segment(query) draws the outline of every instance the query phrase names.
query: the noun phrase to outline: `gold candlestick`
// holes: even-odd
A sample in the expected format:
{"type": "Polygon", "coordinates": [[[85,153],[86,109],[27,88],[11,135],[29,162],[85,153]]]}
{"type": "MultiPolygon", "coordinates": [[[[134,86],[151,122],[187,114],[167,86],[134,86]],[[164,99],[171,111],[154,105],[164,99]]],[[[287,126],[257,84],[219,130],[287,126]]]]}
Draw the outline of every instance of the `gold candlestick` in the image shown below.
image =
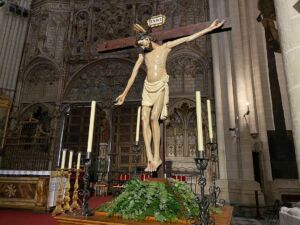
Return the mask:
{"type": "Polygon", "coordinates": [[[70,198],[70,179],[72,170],[70,168],[66,173],[66,177],[67,179],[65,189],[64,205],[63,209],[66,211],[64,212],[66,212],[70,211],[71,207],[70,209],[70,204],[69,204],[71,199],[70,198]]]}
{"type": "Polygon", "coordinates": [[[64,211],[62,207],[63,199],[63,192],[62,194],[63,188],[63,179],[64,169],[61,169],[59,173],[58,171],[58,176],[56,177],[60,178],[59,185],[59,189],[57,195],[56,202],[56,206],[53,212],[52,213],[53,216],[63,213],[64,211]]]}
{"type": "Polygon", "coordinates": [[[79,205],[78,202],[78,188],[79,186],[78,181],[80,170],[81,169],[77,169],[76,172],[76,179],[75,181],[73,195],[72,200],[71,211],[73,211],[81,207],[79,205]]]}

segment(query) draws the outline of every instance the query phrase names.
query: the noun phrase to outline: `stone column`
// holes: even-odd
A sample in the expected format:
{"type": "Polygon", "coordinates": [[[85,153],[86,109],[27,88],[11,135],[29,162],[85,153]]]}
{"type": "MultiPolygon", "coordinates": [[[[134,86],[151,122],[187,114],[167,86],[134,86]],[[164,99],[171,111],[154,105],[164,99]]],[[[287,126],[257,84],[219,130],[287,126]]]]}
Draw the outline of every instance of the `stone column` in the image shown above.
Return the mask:
{"type": "MultiPolygon", "coordinates": [[[[16,87],[16,83],[20,66],[24,44],[25,40],[29,17],[25,17],[21,16],[9,11],[9,5],[8,1],[5,5],[0,8],[0,89],[2,89],[6,95],[12,99],[14,95],[16,87]]],[[[22,0],[17,4],[21,7],[28,9],[30,8],[31,0],[22,0]]]]}
{"type": "MultiPolygon", "coordinates": [[[[251,50],[251,59],[253,75],[253,79],[255,95],[255,101],[257,114],[258,126],[257,124],[258,131],[258,135],[255,140],[261,142],[262,145],[260,150],[263,158],[263,176],[262,185],[266,186],[268,182],[272,181],[271,163],[270,162],[269,148],[267,132],[266,117],[264,106],[266,103],[263,94],[264,89],[263,84],[264,80],[262,79],[263,75],[268,73],[266,54],[265,37],[262,26],[256,20],[252,19],[248,21],[250,31],[249,35],[251,50]]],[[[257,7],[256,2],[252,1],[247,1],[247,7],[249,11],[249,18],[255,18],[259,13],[257,7]]]]}
{"type": "Polygon", "coordinates": [[[249,123],[249,116],[245,120],[244,115],[247,111],[246,101],[250,103],[251,119],[251,123],[253,126],[253,133],[257,133],[254,95],[251,56],[251,49],[249,46],[250,39],[249,34],[246,30],[247,26],[245,2],[241,2],[237,0],[222,1],[214,0],[209,0],[211,19],[229,17],[231,22],[232,31],[216,35],[212,35],[212,41],[214,85],[216,108],[217,134],[218,141],[219,165],[220,174],[217,183],[221,189],[221,197],[225,199],[229,202],[244,205],[253,205],[255,201],[254,195],[254,191],[258,189],[260,202],[263,204],[264,200],[259,184],[254,179],[252,155],[253,146],[250,134],[249,123]],[[229,128],[234,128],[236,131],[230,131],[229,128]]]}
{"type": "Polygon", "coordinates": [[[277,19],[279,30],[280,39],[282,51],[284,62],[285,72],[287,79],[287,86],[290,104],[291,111],[293,132],[297,165],[298,167],[298,175],[300,179],[300,168],[300,104],[299,98],[300,94],[300,41],[299,36],[300,38],[300,13],[293,7],[299,0],[274,0],[277,19]]]}

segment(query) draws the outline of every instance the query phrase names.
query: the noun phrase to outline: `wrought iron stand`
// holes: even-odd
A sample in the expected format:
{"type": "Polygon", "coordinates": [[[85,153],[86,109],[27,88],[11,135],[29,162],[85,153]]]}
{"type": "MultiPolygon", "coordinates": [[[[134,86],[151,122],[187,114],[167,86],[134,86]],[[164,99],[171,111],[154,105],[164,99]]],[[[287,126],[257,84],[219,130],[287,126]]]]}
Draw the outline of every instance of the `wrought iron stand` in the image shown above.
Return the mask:
{"type": "Polygon", "coordinates": [[[137,169],[138,157],[139,153],[140,155],[141,148],[138,142],[136,142],[133,146],[133,151],[134,155],[133,159],[135,167],[134,172],[134,177],[136,177],[137,173],[137,169]]]}
{"type": "Polygon", "coordinates": [[[200,176],[198,182],[201,191],[199,196],[197,198],[200,210],[199,221],[199,225],[215,224],[214,220],[210,216],[210,206],[217,207],[221,207],[225,205],[225,200],[219,199],[220,191],[220,187],[216,186],[216,179],[217,175],[216,170],[218,158],[217,152],[218,146],[214,140],[210,140],[210,142],[206,145],[209,158],[204,156],[204,151],[199,151],[198,156],[195,160],[196,166],[200,173],[200,176]],[[205,188],[207,181],[204,174],[210,160],[211,165],[214,170],[212,174],[212,183],[209,189],[209,195],[205,196],[205,188]]]}
{"type": "Polygon", "coordinates": [[[89,186],[89,176],[90,178],[89,172],[89,168],[91,165],[91,154],[92,153],[88,152],[86,158],[84,162],[85,172],[83,178],[84,183],[83,192],[83,198],[82,211],[82,215],[85,216],[92,216],[93,214],[92,210],[89,208],[88,203],[88,199],[90,195],[89,186]]]}
{"type": "Polygon", "coordinates": [[[220,191],[221,193],[220,187],[216,185],[216,176],[217,178],[216,170],[218,159],[218,155],[217,151],[218,147],[217,143],[213,140],[211,140],[207,145],[208,152],[210,153],[210,159],[212,163],[213,169],[215,169],[212,174],[212,184],[209,188],[209,193],[211,197],[211,204],[215,207],[223,207],[225,204],[225,200],[223,199],[219,199],[220,191]]]}
{"type": "Polygon", "coordinates": [[[200,211],[199,220],[199,224],[197,225],[204,225],[213,224],[213,222],[211,218],[209,213],[210,199],[208,196],[205,196],[205,192],[206,180],[204,173],[207,168],[209,160],[204,156],[204,151],[199,151],[198,157],[195,158],[195,161],[198,171],[199,169],[200,175],[198,182],[198,183],[200,187],[200,196],[197,197],[198,204],[199,204],[200,211]]]}

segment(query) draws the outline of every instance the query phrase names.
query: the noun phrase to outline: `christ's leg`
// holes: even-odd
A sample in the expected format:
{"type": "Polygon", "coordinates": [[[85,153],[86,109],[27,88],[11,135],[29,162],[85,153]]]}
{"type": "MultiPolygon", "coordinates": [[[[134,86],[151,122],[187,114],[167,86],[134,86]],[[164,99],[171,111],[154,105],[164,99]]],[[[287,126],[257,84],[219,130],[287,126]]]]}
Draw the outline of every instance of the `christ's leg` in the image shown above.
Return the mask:
{"type": "Polygon", "coordinates": [[[160,143],[160,135],[159,118],[161,114],[164,102],[164,91],[162,91],[159,97],[155,103],[152,110],[151,117],[151,122],[153,139],[154,151],[154,158],[155,170],[160,166],[162,162],[159,155],[160,143]]]}
{"type": "Polygon", "coordinates": [[[143,136],[145,145],[147,160],[147,166],[145,170],[146,171],[152,171],[153,169],[153,155],[151,151],[151,138],[152,134],[151,133],[150,122],[150,118],[151,108],[147,106],[142,106],[142,120],[143,136]]]}

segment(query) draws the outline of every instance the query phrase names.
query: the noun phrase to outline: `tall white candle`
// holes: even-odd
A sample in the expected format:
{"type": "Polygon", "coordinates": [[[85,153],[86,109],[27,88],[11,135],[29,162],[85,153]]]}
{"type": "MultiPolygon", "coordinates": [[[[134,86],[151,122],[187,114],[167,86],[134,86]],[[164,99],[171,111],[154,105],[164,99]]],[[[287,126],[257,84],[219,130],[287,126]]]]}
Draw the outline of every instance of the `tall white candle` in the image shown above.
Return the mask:
{"type": "Polygon", "coordinates": [[[68,169],[71,169],[72,165],[73,151],[72,149],[69,154],[69,158],[68,169]]]}
{"type": "Polygon", "coordinates": [[[209,99],[207,101],[207,108],[208,118],[208,122],[209,138],[211,142],[213,140],[213,136],[212,123],[211,107],[211,103],[209,99]]]}
{"type": "Polygon", "coordinates": [[[196,110],[197,128],[197,133],[198,147],[198,151],[204,151],[203,140],[202,122],[201,103],[201,96],[200,91],[196,91],[196,110]]]}
{"type": "Polygon", "coordinates": [[[141,106],[139,106],[138,109],[137,115],[136,130],[136,137],[135,140],[137,144],[139,142],[139,138],[140,124],[140,120],[141,106]]]}
{"type": "Polygon", "coordinates": [[[96,106],[96,101],[92,101],[91,105],[90,120],[89,128],[88,139],[87,152],[91,152],[92,150],[93,137],[94,127],[95,116],[96,106]]]}
{"type": "Polygon", "coordinates": [[[77,170],[81,167],[80,166],[81,152],[80,153],[79,151],[77,158],[77,164],[76,168],[77,170]]]}
{"type": "Polygon", "coordinates": [[[62,169],[64,169],[65,165],[65,161],[67,149],[63,149],[62,155],[61,168],[62,169]]]}

